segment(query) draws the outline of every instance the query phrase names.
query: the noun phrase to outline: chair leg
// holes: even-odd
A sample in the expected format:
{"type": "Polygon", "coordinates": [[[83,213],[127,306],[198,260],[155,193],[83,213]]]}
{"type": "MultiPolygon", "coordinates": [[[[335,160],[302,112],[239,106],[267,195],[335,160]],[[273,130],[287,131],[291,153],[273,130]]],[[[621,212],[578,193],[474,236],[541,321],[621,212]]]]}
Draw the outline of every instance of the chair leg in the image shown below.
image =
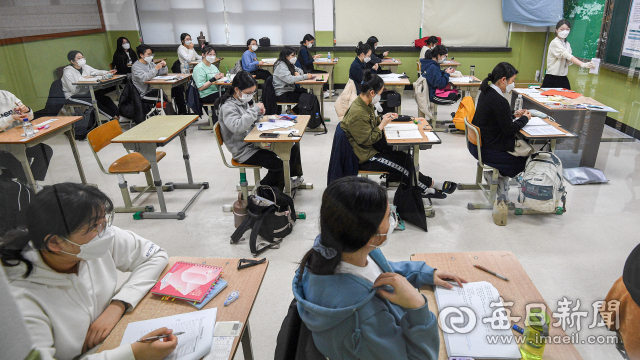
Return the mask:
{"type": "Polygon", "coordinates": [[[123,198],[125,206],[123,207],[116,207],[113,211],[120,213],[133,213],[141,211],[145,211],[148,210],[146,206],[133,206],[127,186],[127,183],[122,174],[118,174],[119,187],[121,191],[123,198]]]}
{"type": "Polygon", "coordinates": [[[248,199],[248,183],[246,177],[246,172],[245,168],[241,168],[239,169],[240,173],[240,184],[243,196],[244,199],[248,199]]]}
{"type": "Polygon", "coordinates": [[[254,183],[256,187],[260,182],[261,180],[260,172],[260,168],[255,168],[254,171],[254,183]]]}
{"type": "MultiPolygon", "coordinates": [[[[151,170],[145,172],[145,176],[147,185],[145,186],[131,186],[129,190],[132,192],[156,191],[156,188],[153,183],[153,179],[151,174],[151,170]]],[[[163,191],[172,191],[176,188],[171,184],[167,185],[166,184],[162,186],[163,191]]]]}
{"type": "Polygon", "coordinates": [[[477,163],[477,168],[476,179],[474,184],[458,184],[457,190],[481,190],[481,187],[483,179],[483,168],[478,164],[477,163]]]}

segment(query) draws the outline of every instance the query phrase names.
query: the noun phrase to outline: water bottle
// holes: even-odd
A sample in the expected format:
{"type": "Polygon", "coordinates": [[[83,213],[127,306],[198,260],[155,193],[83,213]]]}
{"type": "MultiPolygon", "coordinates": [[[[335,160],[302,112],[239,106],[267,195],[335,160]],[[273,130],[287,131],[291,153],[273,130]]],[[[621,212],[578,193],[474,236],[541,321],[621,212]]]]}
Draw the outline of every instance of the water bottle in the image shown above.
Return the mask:
{"type": "Polygon", "coordinates": [[[35,133],[32,125],[29,121],[28,118],[25,118],[24,117],[22,126],[24,131],[25,137],[30,138],[30,137],[34,137],[35,133]]]}
{"type": "Polygon", "coordinates": [[[188,74],[190,73],[189,68],[189,64],[186,60],[183,64],[182,71],[183,74],[188,74]]]}
{"type": "Polygon", "coordinates": [[[470,75],[472,81],[475,76],[475,65],[471,65],[470,68],[470,75]]]}
{"type": "Polygon", "coordinates": [[[525,322],[524,341],[520,346],[520,352],[523,360],[541,360],[543,355],[544,351],[549,335],[549,331],[548,329],[550,321],[550,316],[538,308],[531,309],[525,322]]]}
{"type": "Polygon", "coordinates": [[[519,94],[516,100],[514,110],[515,111],[521,110],[523,106],[523,101],[522,94],[519,94]]]}
{"type": "Polygon", "coordinates": [[[328,51],[327,56],[328,61],[331,61],[331,52],[329,52],[328,51]]]}

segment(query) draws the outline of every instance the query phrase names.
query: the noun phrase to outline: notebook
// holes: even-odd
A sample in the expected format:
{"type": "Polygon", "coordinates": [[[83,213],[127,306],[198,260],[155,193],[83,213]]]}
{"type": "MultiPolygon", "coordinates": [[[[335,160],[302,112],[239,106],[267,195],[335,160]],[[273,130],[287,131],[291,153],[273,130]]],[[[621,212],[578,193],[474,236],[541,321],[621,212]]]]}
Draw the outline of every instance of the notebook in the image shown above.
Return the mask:
{"type": "MultiPolygon", "coordinates": [[[[475,314],[476,322],[472,330],[467,333],[451,331],[451,333],[444,332],[444,336],[448,357],[471,357],[475,359],[520,359],[521,355],[518,346],[515,341],[502,341],[492,344],[487,340],[489,336],[495,336],[503,338],[513,338],[513,334],[508,323],[507,329],[501,329],[491,326],[491,322],[485,324],[482,319],[493,317],[494,312],[497,308],[507,317],[504,307],[495,305],[500,302],[498,290],[488,281],[466,283],[462,288],[456,285],[451,290],[440,287],[436,287],[435,293],[437,305],[441,315],[443,314],[443,309],[451,308],[462,309],[470,309],[475,314]]],[[[461,323],[457,327],[463,327],[461,323]]]]}
{"type": "Polygon", "coordinates": [[[151,293],[162,296],[169,296],[189,301],[202,302],[210,288],[220,277],[222,273],[222,268],[208,265],[183,262],[176,262],[166,275],[151,289],[151,293]]]}
{"type": "Polygon", "coordinates": [[[217,283],[211,288],[203,300],[204,301],[198,302],[187,302],[191,305],[195,307],[200,310],[227,286],[227,282],[223,279],[219,279],[217,283]]]}

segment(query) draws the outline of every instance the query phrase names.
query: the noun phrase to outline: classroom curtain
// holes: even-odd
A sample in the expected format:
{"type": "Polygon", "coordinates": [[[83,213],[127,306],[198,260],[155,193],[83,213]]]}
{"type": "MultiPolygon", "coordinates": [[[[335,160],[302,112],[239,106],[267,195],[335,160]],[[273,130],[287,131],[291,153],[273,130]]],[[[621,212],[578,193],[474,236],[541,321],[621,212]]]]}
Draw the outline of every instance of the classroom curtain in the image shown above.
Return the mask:
{"type": "Polygon", "coordinates": [[[226,6],[229,34],[229,44],[234,45],[245,45],[248,38],[269,37],[272,45],[298,45],[306,33],[314,34],[313,21],[313,0],[137,0],[137,4],[141,30],[145,44],[180,44],[179,35],[184,32],[188,33],[195,39],[202,31],[209,43],[216,44],[226,44],[224,11],[226,6]]]}
{"type": "Polygon", "coordinates": [[[538,27],[555,26],[558,21],[563,18],[563,1],[559,0],[502,0],[503,21],[530,26],[538,27]]]}

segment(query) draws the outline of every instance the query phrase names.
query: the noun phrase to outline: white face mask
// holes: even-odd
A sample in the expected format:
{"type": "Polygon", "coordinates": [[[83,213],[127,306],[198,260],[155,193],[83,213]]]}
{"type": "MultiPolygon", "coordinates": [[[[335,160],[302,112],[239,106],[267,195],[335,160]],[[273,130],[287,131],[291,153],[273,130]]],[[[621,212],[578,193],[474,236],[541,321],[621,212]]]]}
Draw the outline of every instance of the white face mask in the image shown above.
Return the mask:
{"type": "Polygon", "coordinates": [[[511,82],[513,83],[507,84],[506,89],[506,94],[510,93],[515,87],[515,82],[511,82]]]}
{"type": "Polygon", "coordinates": [[[122,44],[123,49],[128,50],[130,49],[130,43],[126,43],[122,44]]]}
{"type": "Polygon", "coordinates": [[[251,45],[251,50],[253,51],[257,51],[258,47],[257,45],[251,45]]]}
{"type": "Polygon", "coordinates": [[[364,60],[365,63],[368,63],[371,59],[371,57],[365,57],[364,60]]]}
{"type": "Polygon", "coordinates": [[[377,49],[378,45],[376,45],[375,44],[374,49],[377,49]]]}
{"type": "Polygon", "coordinates": [[[144,57],[145,62],[150,63],[153,61],[154,56],[148,56],[144,57]]]}
{"type": "Polygon", "coordinates": [[[249,102],[253,99],[253,95],[251,94],[240,93],[239,100],[245,104],[249,102]]]}
{"type": "Polygon", "coordinates": [[[297,61],[297,57],[294,57],[289,59],[290,63],[295,65],[296,61],[297,61]]]}
{"type": "Polygon", "coordinates": [[[60,237],[68,242],[77,246],[79,246],[80,250],[79,254],[74,254],[62,251],[61,252],[66,254],[75,256],[81,259],[86,261],[100,258],[108,254],[108,250],[110,249],[114,239],[115,233],[111,227],[107,227],[104,234],[101,236],[97,236],[90,241],[86,244],[80,245],[73,242],[63,237],[60,237]]]}
{"type": "Polygon", "coordinates": [[[566,39],[568,36],[570,32],[569,30],[558,31],[558,36],[563,39],[566,39]]]}
{"type": "Polygon", "coordinates": [[[210,63],[211,63],[215,62],[216,58],[215,54],[214,56],[206,56],[206,60],[210,63]]]}
{"type": "Polygon", "coordinates": [[[192,43],[192,41],[188,40],[189,41],[185,41],[185,45],[191,45],[192,43]]]}
{"type": "Polygon", "coordinates": [[[379,103],[381,97],[380,94],[376,94],[373,98],[372,100],[372,104],[374,105],[379,103]]]}
{"type": "Polygon", "coordinates": [[[86,65],[86,59],[84,58],[81,59],[76,61],[77,65],[82,67],[82,66],[86,65]]]}
{"type": "Polygon", "coordinates": [[[388,230],[386,234],[374,234],[377,236],[385,236],[385,240],[379,245],[369,245],[375,248],[380,248],[386,246],[389,242],[390,236],[395,228],[397,223],[397,221],[394,216],[389,216],[389,226],[388,230]]]}
{"type": "Polygon", "coordinates": [[[313,43],[308,43],[307,46],[309,48],[311,48],[313,45],[313,43]]]}

